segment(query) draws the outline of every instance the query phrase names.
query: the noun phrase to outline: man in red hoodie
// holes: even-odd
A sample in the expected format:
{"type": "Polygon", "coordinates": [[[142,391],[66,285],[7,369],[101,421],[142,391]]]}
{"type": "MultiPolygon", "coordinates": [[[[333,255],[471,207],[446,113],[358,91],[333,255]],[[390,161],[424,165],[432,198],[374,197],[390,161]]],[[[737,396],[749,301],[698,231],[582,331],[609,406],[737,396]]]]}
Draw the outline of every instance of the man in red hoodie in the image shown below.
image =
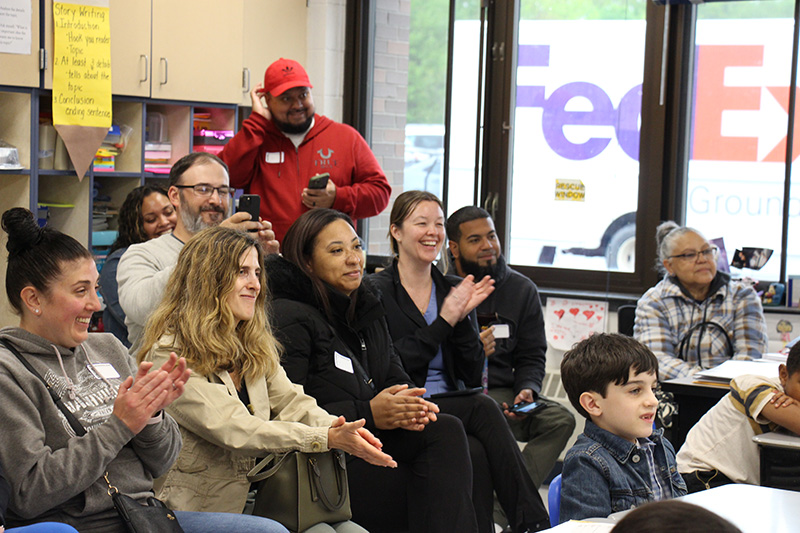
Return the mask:
{"type": "Polygon", "coordinates": [[[281,241],[294,220],[307,210],[317,208],[332,208],[345,213],[355,220],[379,214],[388,204],[391,188],[375,157],[361,135],[350,126],[336,122],[322,115],[316,115],[308,75],[299,62],[281,58],[267,67],[263,87],[260,83],[251,91],[252,113],[243,123],[241,130],[226,146],[219,156],[230,166],[230,185],[261,197],[261,218],[270,221],[277,240],[281,241]],[[322,173],[331,174],[324,189],[308,189],[309,178],[322,173]],[[263,95],[266,105],[260,100],[263,95]]]}

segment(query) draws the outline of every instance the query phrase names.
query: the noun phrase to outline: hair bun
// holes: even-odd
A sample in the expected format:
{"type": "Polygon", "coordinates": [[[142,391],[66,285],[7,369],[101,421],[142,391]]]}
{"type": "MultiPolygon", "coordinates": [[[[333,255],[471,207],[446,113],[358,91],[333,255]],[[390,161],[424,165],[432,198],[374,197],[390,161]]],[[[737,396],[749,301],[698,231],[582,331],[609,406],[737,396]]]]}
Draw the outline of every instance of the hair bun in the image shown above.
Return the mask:
{"type": "Polygon", "coordinates": [[[39,227],[33,214],[30,210],[19,207],[15,207],[4,212],[2,216],[2,228],[8,235],[8,240],[6,246],[10,256],[18,254],[34,246],[41,240],[43,229],[39,227]]]}
{"type": "Polygon", "coordinates": [[[667,221],[661,223],[656,230],[656,241],[657,249],[660,249],[661,245],[668,234],[674,230],[680,227],[676,222],[672,221],[667,221]]]}

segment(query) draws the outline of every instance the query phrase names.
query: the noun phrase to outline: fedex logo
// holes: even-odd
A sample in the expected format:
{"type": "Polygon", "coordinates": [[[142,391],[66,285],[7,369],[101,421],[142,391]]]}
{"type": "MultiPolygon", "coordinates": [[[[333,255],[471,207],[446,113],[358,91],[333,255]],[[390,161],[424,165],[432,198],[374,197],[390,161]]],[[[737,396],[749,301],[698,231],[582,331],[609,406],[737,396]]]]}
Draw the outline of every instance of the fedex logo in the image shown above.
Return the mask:
{"type": "MultiPolygon", "coordinates": [[[[695,160],[784,162],[785,156],[789,87],[770,85],[763,87],[726,84],[726,77],[734,67],[764,67],[764,45],[709,45],[697,45],[696,84],[691,158],[695,160]],[[759,115],[728,114],[741,111],[754,111],[759,115]],[[736,132],[729,135],[728,128],[736,132]]],[[[545,85],[519,85],[517,89],[517,107],[542,108],[542,132],[547,145],[559,156],[572,160],[586,160],[597,156],[607,148],[613,139],[609,136],[592,136],[582,142],[572,142],[564,133],[565,126],[612,126],[620,149],[632,159],[637,160],[639,151],[641,102],[641,83],[626,92],[618,102],[613,102],[604,89],[593,83],[577,81],[559,86],[547,96],[545,85]],[[588,99],[592,110],[582,111],[569,110],[569,102],[576,98],[588,99]]],[[[519,45],[519,67],[550,67],[550,45],[519,45]]],[[[794,142],[794,160],[800,155],[800,114],[796,114],[794,142]]],[[[789,68],[787,64],[782,66],[788,79],[789,68]]]]}

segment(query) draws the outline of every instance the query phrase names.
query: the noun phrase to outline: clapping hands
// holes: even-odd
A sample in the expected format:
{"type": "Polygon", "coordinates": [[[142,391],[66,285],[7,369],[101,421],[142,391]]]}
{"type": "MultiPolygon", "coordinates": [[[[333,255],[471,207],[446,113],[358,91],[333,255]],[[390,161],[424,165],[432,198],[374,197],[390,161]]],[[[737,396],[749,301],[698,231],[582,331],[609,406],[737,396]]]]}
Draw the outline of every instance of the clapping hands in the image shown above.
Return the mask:
{"type": "Polygon", "coordinates": [[[494,280],[488,275],[475,284],[473,275],[468,275],[455,287],[452,288],[442,304],[442,309],[440,314],[452,327],[462,320],[494,291],[494,280]]]}

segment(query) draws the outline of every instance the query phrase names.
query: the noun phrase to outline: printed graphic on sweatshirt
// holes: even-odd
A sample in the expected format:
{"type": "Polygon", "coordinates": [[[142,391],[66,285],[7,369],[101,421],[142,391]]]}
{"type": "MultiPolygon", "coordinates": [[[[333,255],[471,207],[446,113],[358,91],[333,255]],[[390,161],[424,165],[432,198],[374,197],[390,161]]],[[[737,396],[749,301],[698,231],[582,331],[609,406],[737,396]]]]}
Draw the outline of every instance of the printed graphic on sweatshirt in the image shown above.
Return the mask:
{"type": "MultiPolygon", "coordinates": [[[[47,371],[44,377],[47,382],[60,397],[69,411],[74,415],[87,431],[90,431],[107,420],[111,415],[118,388],[121,383],[120,378],[108,379],[108,385],[104,380],[96,378],[87,367],[83,366],[79,371],[73,383],[73,395],[70,394],[69,385],[64,375],[51,369],[47,371]]],[[[65,428],[71,435],[75,434],[63,414],[59,411],[60,417],[65,428]]]]}
{"type": "Polygon", "coordinates": [[[330,148],[316,150],[316,154],[320,157],[313,160],[314,166],[318,169],[331,169],[338,166],[338,160],[333,158],[334,150],[330,148]]]}

